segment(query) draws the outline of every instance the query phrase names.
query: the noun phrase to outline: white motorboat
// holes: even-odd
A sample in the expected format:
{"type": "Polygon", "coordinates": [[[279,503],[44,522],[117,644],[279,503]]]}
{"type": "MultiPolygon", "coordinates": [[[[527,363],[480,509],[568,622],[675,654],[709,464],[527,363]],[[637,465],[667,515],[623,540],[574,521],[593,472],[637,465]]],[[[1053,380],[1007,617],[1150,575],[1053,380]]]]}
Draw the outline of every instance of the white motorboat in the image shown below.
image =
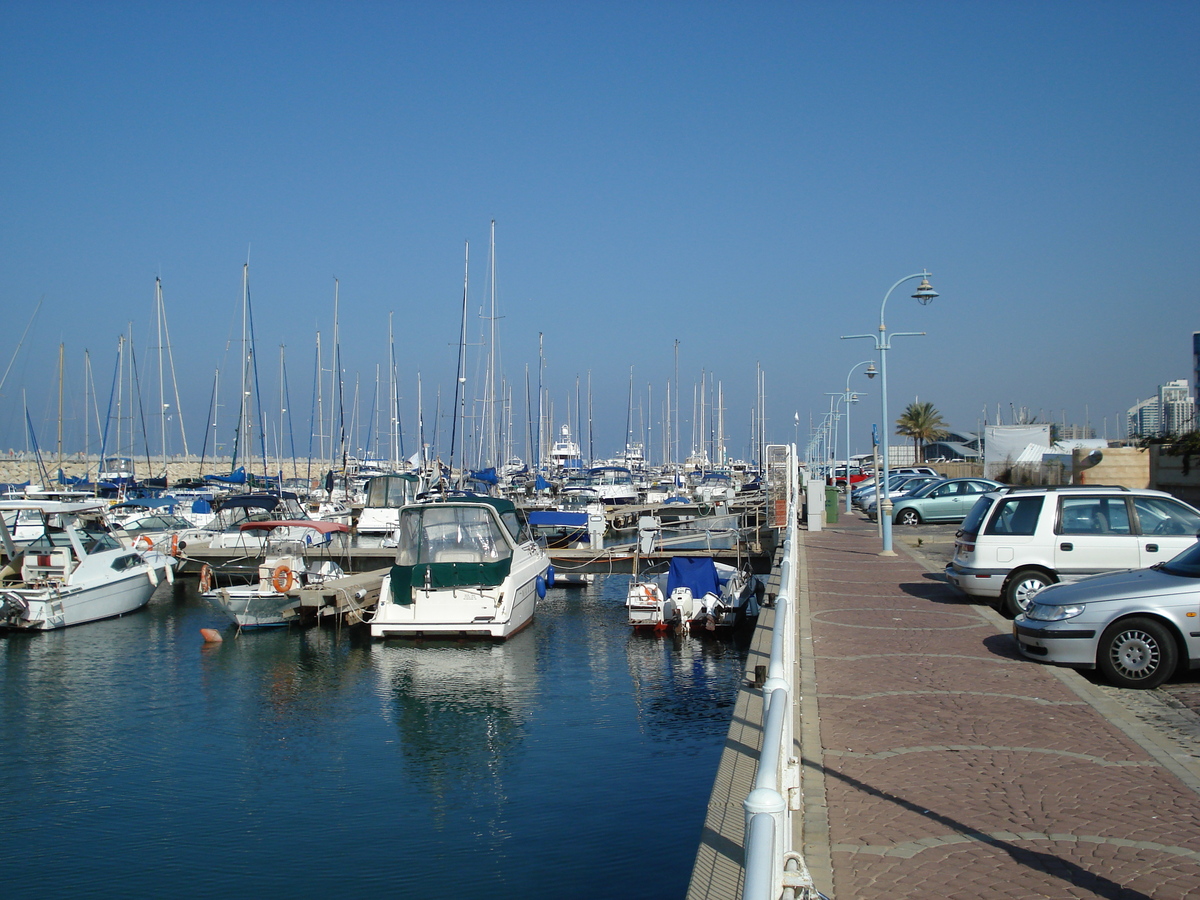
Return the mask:
{"type": "Polygon", "coordinates": [[[673,557],[670,562],[665,592],[655,579],[647,578],[631,582],[627,593],[626,604],[629,624],[636,628],[701,632],[728,631],[758,616],[762,585],[758,578],[747,570],[715,562],[711,557],[673,557]]]}
{"type": "Polygon", "coordinates": [[[151,547],[130,547],[122,543],[110,530],[104,511],[108,504],[103,501],[73,502],[25,500],[0,502],[0,533],[8,561],[0,572],[0,627],[17,630],[50,630],[128,614],[146,605],[162,578],[173,580],[174,558],[151,547]],[[15,511],[18,518],[32,511],[42,522],[42,533],[19,550],[6,524],[10,513],[15,511]]]}
{"type": "Polygon", "coordinates": [[[348,553],[348,525],[320,520],[267,520],[246,522],[239,526],[239,531],[248,536],[247,544],[260,548],[262,558],[257,567],[249,572],[234,563],[231,573],[222,568],[215,570],[205,563],[200,569],[200,588],[202,595],[242,628],[285,625],[296,618],[300,589],[318,587],[330,579],[342,577],[345,571],[333,558],[339,554],[344,558],[348,553]],[[218,578],[222,581],[242,579],[247,584],[218,587],[218,578]]]}
{"type": "Polygon", "coordinates": [[[401,508],[395,562],[382,584],[379,603],[370,621],[371,637],[473,637],[505,640],[529,625],[552,576],[548,556],[533,538],[511,500],[469,495],[401,508]]]}
{"type": "Polygon", "coordinates": [[[302,521],[309,520],[294,493],[290,492],[273,493],[257,492],[229,496],[222,501],[219,511],[205,527],[178,534],[178,550],[185,555],[194,554],[208,548],[240,550],[247,555],[259,555],[263,550],[265,534],[261,529],[242,529],[244,523],[287,520],[302,521]]]}
{"type": "Polygon", "coordinates": [[[356,528],[359,534],[391,534],[398,525],[400,508],[415,501],[420,488],[420,479],[416,473],[396,473],[373,476],[366,484],[364,506],[359,515],[356,528]]]}
{"type": "Polygon", "coordinates": [[[638,492],[629,468],[618,466],[598,466],[588,470],[589,483],[599,499],[607,505],[634,504],[638,499],[638,492]]]}
{"type": "Polygon", "coordinates": [[[200,571],[200,588],[203,596],[241,628],[284,626],[296,618],[300,589],[318,587],[328,580],[342,577],[345,571],[332,557],[347,552],[349,527],[340,523],[311,520],[245,522],[240,528],[263,535],[264,557],[257,569],[257,580],[247,585],[216,587],[216,572],[206,564],[200,571]]]}

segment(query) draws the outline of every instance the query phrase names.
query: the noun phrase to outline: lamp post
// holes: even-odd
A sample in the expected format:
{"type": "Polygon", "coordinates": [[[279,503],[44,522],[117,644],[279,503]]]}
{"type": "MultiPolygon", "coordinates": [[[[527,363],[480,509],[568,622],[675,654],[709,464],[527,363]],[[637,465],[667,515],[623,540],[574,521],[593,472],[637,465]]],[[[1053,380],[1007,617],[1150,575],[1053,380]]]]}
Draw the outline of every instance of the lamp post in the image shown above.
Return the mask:
{"type": "Polygon", "coordinates": [[[851,394],[849,384],[851,376],[856,369],[864,365],[870,365],[865,373],[869,379],[873,379],[877,373],[872,359],[858,363],[852,367],[847,374],[845,395],[846,407],[846,431],[847,435],[846,448],[846,476],[845,509],[848,514],[852,512],[851,486],[849,473],[851,442],[851,429],[850,420],[851,402],[857,402],[858,394],[851,394]]]}
{"type": "Polygon", "coordinates": [[[825,392],[830,398],[830,409],[826,417],[830,439],[827,449],[827,454],[829,462],[829,469],[827,476],[835,488],[836,486],[837,427],[839,416],[837,408],[843,397],[842,392],[825,392]]]}
{"type": "MultiPolygon", "coordinates": [[[[842,339],[874,338],[879,357],[881,381],[882,412],[881,429],[883,433],[882,475],[881,490],[878,512],[881,524],[882,544],[880,555],[893,557],[891,512],[892,508],[888,487],[890,474],[889,453],[890,424],[887,403],[887,383],[886,352],[890,347],[884,316],[889,295],[902,283],[919,278],[923,279],[912,297],[925,306],[939,295],[932,288],[928,280],[931,273],[924,271],[899,279],[885,294],[880,311],[880,321],[877,334],[843,336],[842,339]]],[[[890,336],[923,336],[924,332],[896,333],[890,336]]]]}

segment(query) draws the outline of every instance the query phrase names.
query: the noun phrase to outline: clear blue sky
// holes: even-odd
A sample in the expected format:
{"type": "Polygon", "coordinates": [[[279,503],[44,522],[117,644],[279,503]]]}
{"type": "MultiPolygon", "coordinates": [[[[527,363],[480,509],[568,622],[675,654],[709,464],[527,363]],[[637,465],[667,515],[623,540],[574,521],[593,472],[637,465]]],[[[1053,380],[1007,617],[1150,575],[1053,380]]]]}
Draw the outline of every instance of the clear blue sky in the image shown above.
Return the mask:
{"type": "MultiPolygon", "coordinates": [[[[804,442],[853,365],[874,355],[869,342],[838,339],[875,330],[884,293],[899,277],[928,268],[941,298],[925,308],[910,300],[912,281],[888,301],[889,331],[927,331],[927,337],[896,338],[888,358],[892,417],[914,398],[931,401],[954,428],[967,431],[1011,406],[1118,434],[1122,413],[1167,380],[1189,377],[1200,277],[1199,5],[1185,2],[515,3],[4,3],[0,4],[0,298],[5,314],[0,365],[7,366],[35,303],[45,301],[0,395],[0,448],[23,448],[25,404],[46,449],[57,429],[57,345],[66,344],[68,434],[81,429],[83,353],[90,350],[102,410],[107,405],[118,336],[131,326],[142,376],[155,382],[154,278],[161,275],[191,450],[198,451],[216,369],[225,391],[236,383],[242,268],[248,253],[264,402],[276,406],[279,344],[285,345],[297,447],[307,449],[316,331],[332,342],[334,278],[340,279],[342,344],[348,397],[358,376],[365,418],[379,365],[386,385],[388,313],[393,311],[407,448],[413,449],[418,371],[430,422],[436,389],[453,394],[466,241],[471,242],[469,337],[478,340],[486,301],[489,221],[495,220],[501,368],[515,387],[516,433],[525,434],[524,372],[537,379],[539,331],[544,335],[545,377],[559,421],[591,374],[597,455],[624,445],[630,375],[656,446],[678,339],[683,450],[691,443],[692,391],[703,369],[722,382],[731,450],[746,455],[758,363],[766,375],[769,438],[804,442]]],[[[878,382],[860,381],[867,394],[855,410],[855,450],[865,450],[878,412],[878,382]]],[[[473,347],[468,389],[481,390],[473,347]]]]}

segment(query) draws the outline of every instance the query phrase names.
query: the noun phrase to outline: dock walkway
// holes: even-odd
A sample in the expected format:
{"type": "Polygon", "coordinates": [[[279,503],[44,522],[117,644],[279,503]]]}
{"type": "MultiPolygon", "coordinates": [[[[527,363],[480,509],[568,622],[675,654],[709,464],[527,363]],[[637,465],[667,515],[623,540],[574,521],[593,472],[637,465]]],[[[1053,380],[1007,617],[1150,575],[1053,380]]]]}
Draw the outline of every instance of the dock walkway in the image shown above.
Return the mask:
{"type": "MultiPolygon", "coordinates": [[[[802,532],[797,753],[802,762],[803,810],[796,817],[796,841],[819,889],[833,900],[928,898],[1104,898],[1108,900],[1180,900],[1200,894],[1200,761],[1076,672],[1022,660],[1013,648],[1010,623],[986,606],[956,594],[928,564],[897,541],[898,557],[881,558],[874,525],[853,517],[820,532],[802,532]]],[[[741,891],[740,800],[753,775],[762,700],[749,686],[738,700],[688,896],[737,898],[741,891]]],[[[747,671],[753,673],[761,643],[757,634],[747,671]]],[[[769,631],[769,615],[758,626],[769,631]]]]}

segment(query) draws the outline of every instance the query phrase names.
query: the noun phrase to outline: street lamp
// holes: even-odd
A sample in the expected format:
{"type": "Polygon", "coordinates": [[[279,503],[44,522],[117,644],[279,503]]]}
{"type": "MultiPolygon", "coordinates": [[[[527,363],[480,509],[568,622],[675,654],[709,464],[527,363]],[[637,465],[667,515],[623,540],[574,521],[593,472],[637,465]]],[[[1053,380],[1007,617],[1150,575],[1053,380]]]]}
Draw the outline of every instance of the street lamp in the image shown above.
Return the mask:
{"type": "Polygon", "coordinates": [[[865,373],[869,379],[873,379],[877,373],[872,359],[858,363],[852,367],[847,374],[845,395],[846,407],[846,431],[847,435],[846,448],[846,466],[845,505],[847,514],[852,513],[852,506],[850,478],[849,472],[851,443],[851,429],[850,418],[851,404],[858,401],[858,395],[850,393],[850,378],[854,371],[861,366],[870,364],[865,373]]]}
{"type": "MultiPolygon", "coordinates": [[[[881,525],[882,545],[880,556],[894,556],[892,541],[891,503],[888,488],[890,474],[889,451],[890,423],[887,404],[887,385],[886,352],[890,347],[884,316],[886,305],[891,293],[902,283],[919,278],[923,279],[912,297],[925,306],[939,295],[932,288],[928,279],[931,273],[924,271],[904,277],[896,282],[885,294],[880,312],[880,321],[877,334],[843,336],[842,339],[874,338],[880,361],[882,408],[883,453],[881,492],[878,510],[881,525]]],[[[896,333],[891,336],[921,336],[925,332],[910,333],[896,333]]]]}

